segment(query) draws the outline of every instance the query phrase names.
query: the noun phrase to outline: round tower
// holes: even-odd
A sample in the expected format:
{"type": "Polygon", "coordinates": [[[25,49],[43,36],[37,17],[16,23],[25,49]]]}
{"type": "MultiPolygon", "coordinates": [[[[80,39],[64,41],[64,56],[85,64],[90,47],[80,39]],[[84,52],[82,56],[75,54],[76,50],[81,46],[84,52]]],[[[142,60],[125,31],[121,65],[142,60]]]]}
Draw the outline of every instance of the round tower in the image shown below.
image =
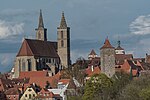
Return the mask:
{"type": "Polygon", "coordinates": [[[101,60],[100,58],[101,62],[101,72],[105,74],[109,77],[112,77],[115,73],[115,49],[110,43],[108,38],[107,37],[104,44],[100,49],[100,54],[101,60]]]}

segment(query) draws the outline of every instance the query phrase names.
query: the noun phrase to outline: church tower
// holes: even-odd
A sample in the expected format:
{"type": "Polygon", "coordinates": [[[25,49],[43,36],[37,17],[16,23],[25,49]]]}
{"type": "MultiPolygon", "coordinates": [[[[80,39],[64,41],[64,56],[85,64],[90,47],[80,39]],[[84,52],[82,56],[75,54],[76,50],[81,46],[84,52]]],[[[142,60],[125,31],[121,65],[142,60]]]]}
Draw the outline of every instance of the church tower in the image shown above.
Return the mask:
{"type": "Polygon", "coordinates": [[[109,77],[112,77],[115,73],[115,49],[110,43],[108,38],[106,38],[104,45],[100,48],[100,52],[101,62],[101,72],[105,74],[109,77]]]}
{"type": "Polygon", "coordinates": [[[35,28],[36,32],[36,39],[38,40],[47,41],[47,29],[45,28],[44,27],[43,19],[42,14],[42,10],[40,10],[39,22],[38,27],[36,30],[35,28]]]}
{"type": "Polygon", "coordinates": [[[57,29],[57,37],[58,45],[57,43],[58,47],[58,54],[61,60],[61,63],[63,67],[68,68],[71,63],[70,58],[70,27],[67,27],[67,24],[65,18],[64,13],[63,11],[60,24],[58,28],[57,29]]]}

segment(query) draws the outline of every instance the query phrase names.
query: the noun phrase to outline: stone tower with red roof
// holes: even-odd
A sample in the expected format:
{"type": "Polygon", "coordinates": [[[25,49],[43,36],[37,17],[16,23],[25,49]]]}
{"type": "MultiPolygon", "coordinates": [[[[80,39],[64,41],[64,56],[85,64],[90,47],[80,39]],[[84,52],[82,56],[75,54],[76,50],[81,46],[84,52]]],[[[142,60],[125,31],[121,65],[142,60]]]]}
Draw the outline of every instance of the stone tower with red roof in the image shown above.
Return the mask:
{"type": "Polygon", "coordinates": [[[110,43],[108,38],[106,38],[104,45],[100,48],[100,52],[101,62],[101,72],[105,74],[109,77],[112,77],[115,73],[115,49],[110,43]]]}

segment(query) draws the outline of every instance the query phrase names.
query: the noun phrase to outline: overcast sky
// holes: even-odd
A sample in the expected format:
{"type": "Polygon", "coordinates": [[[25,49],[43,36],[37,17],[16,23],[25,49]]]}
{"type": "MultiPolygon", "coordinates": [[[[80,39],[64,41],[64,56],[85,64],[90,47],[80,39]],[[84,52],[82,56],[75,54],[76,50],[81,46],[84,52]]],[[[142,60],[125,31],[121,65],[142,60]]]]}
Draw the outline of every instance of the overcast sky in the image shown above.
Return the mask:
{"type": "Polygon", "coordinates": [[[59,25],[62,11],[64,11],[68,26],[71,28],[71,56],[73,63],[77,58],[82,57],[86,58],[91,49],[94,49],[99,56],[99,49],[103,44],[106,37],[108,36],[110,40],[112,45],[116,47],[118,39],[121,40],[121,46],[125,49],[127,53],[133,53],[135,57],[145,57],[145,54],[148,53],[150,54],[150,0],[0,0],[0,71],[3,72],[10,70],[12,68],[14,59],[16,55],[20,48],[23,37],[30,38],[35,38],[35,28],[37,28],[39,12],[40,9],[42,9],[45,27],[48,29],[48,39],[51,41],[56,41],[57,37],[57,26],[59,25]]]}

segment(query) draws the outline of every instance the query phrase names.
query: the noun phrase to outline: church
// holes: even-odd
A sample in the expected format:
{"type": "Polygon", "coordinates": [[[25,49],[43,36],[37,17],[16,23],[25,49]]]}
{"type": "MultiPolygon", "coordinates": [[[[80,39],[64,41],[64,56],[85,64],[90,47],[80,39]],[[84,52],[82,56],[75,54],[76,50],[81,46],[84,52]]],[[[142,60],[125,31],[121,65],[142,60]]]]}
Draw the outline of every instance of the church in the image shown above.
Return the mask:
{"type": "Polygon", "coordinates": [[[26,39],[26,37],[23,41],[19,51],[16,57],[14,64],[14,78],[18,78],[20,72],[29,71],[39,71],[46,70],[51,72],[51,75],[55,75],[57,72],[63,68],[67,68],[69,67],[71,63],[70,56],[70,27],[68,27],[65,18],[64,13],[63,11],[60,24],[57,28],[57,42],[55,41],[48,41],[47,36],[47,30],[44,26],[43,18],[42,16],[42,12],[40,9],[39,22],[37,29],[35,29],[36,31],[36,38],[34,39],[26,39]]]}

